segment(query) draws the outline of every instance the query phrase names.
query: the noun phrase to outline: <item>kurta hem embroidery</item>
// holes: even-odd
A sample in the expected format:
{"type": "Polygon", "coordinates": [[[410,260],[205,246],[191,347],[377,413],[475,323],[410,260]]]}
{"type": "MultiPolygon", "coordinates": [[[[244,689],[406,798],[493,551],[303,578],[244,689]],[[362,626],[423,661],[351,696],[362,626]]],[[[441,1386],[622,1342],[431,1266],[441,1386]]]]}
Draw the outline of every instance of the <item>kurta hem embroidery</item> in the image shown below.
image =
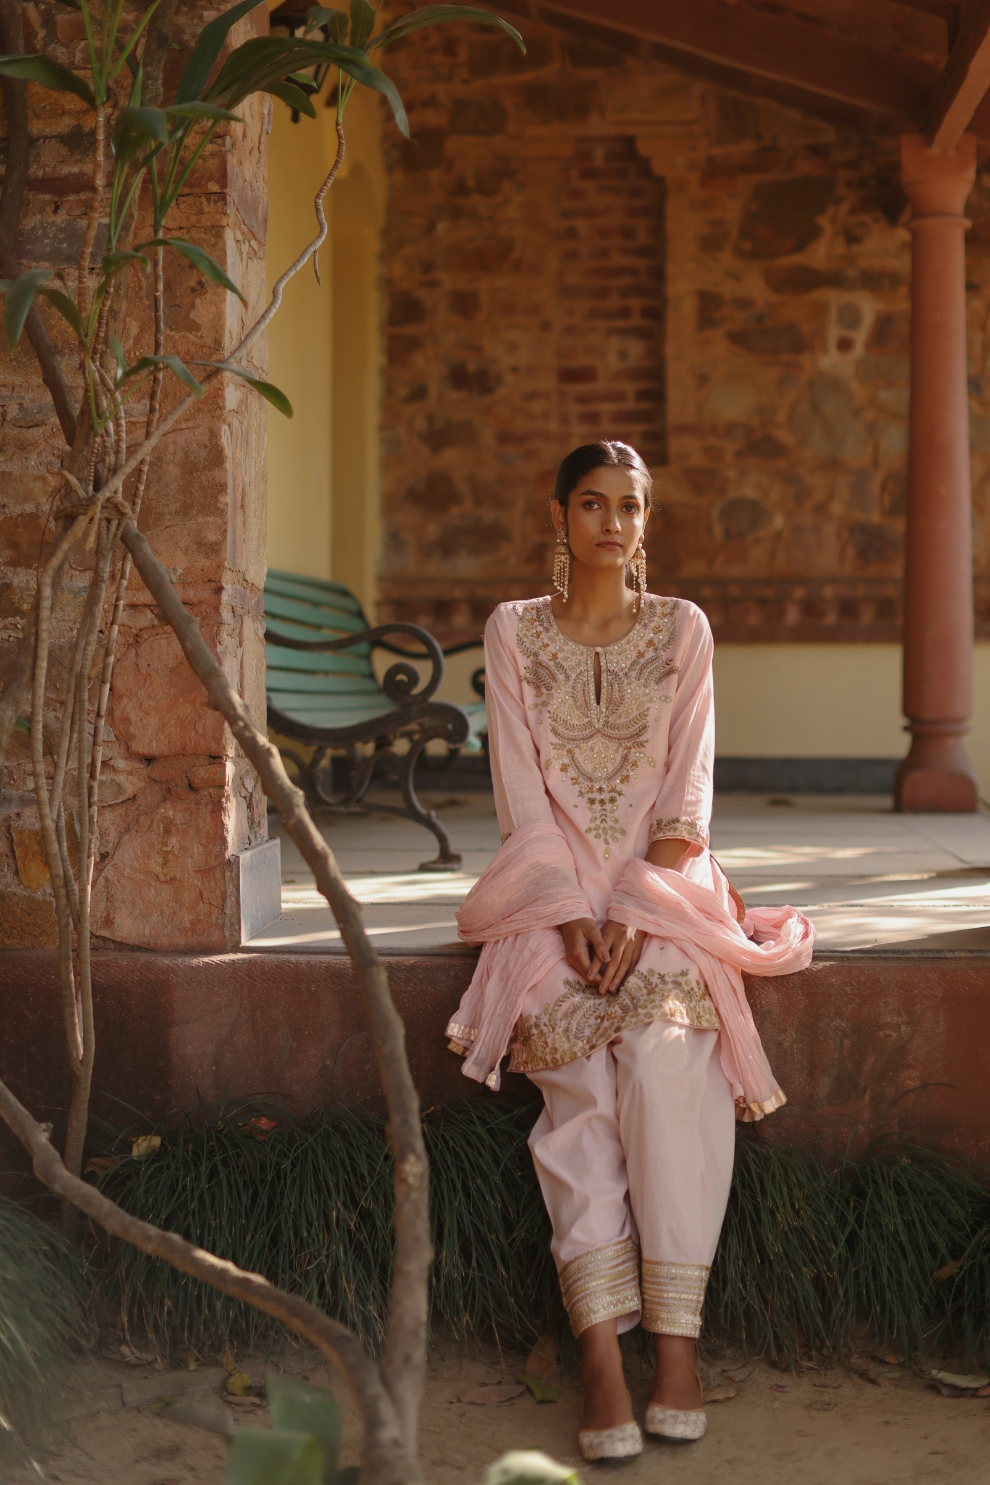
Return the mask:
{"type": "Polygon", "coordinates": [[[556,1067],[583,1056],[614,1039],[621,1031],[657,1020],[670,1021],[680,1025],[709,1030],[719,1030],[718,1016],[702,981],[687,968],[669,973],[634,970],[616,993],[602,995],[594,984],[574,979],[564,979],[564,992],[537,1014],[522,1014],[511,1044],[510,1071],[525,1073],[556,1067]]]}

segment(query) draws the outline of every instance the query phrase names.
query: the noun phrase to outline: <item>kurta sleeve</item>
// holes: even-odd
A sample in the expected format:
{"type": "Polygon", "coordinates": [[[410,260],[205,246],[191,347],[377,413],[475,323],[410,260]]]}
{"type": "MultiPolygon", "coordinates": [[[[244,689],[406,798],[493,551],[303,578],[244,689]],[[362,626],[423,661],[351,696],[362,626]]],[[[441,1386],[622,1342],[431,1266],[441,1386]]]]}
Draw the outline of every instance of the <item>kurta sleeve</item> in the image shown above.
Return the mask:
{"type": "Polygon", "coordinates": [[[541,823],[555,824],[549,798],[544,782],[538,750],[529,726],[519,670],[515,659],[511,614],[501,607],[489,619],[484,633],[485,687],[491,767],[495,806],[503,839],[522,826],[541,823]]]}
{"type": "Polygon", "coordinates": [[[672,702],[666,771],[651,817],[650,842],[675,837],[707,847],[712,806],[714,743],[714,706],[712,672],[713,641],[708,621],[700,609],[684,604],[685,622],[690,628],[672,702]]]}

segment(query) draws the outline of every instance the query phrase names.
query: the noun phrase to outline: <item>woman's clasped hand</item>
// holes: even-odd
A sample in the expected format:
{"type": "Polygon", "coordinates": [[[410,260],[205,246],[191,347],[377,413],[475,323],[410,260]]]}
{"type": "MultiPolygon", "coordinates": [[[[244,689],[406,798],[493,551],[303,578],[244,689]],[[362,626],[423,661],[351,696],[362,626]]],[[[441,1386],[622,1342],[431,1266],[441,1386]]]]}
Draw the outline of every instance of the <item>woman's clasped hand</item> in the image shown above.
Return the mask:
{"type": "Polygon", "coordinates": [[[559,925],[568,965],[591,984],[596,984],[601,995],[617,993],[627,976],[637,967],[646,938],[646,933],[616,922],[607,921],[601,931],[593,918],[579,918],[559,925]]]}

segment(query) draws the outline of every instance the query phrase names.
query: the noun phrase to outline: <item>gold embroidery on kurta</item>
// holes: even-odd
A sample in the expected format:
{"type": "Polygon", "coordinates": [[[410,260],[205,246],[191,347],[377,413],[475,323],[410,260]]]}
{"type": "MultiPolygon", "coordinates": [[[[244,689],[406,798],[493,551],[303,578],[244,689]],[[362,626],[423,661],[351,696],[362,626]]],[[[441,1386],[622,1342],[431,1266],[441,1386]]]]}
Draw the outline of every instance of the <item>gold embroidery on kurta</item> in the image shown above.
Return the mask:
{"type": "Polygon", "coordinates": [[[619,822],[619,808],[627,787],[642,763],[656,767],[645,751],[651,707],[672,699],[663,692],[664,683],[679,672],[668,655],[676,636],[676,600],[650,596],[635,626],[623,640],[598,650],[571,642],[556,626],[549,600],[523,608],[515,640],[527,663],[522,678],[536,696],[530,709],[546,712],[554,757],[562,778],[573,785],[591,817],[585,833],[603,842],[605,859],[610,857],[610,847],[627,834],[619,822]],[[595,655],[600,663],[600,691],[596,696],[595,655]]]}
{"type": "Polygon", "coordinates": [[[678,838],[694,842],[704,847],[708,846],[708,833],[692,821],[673,817],[664,817],[653,822],[650,828],[649,837],[650,842],[668,838],[678,838]]]}
{"type": "Polygon", "coordinates": [[[676,971],[634,970],[617,993],[602,995],[595,986],[575,979],[565,979],[563,993],[537,1013],[520,1016],[511,1043],[510,1071],[527,1073],[560,1066],[584,1056],[613,1039],[619,1032],[660,1019],[696,1029],[719,1030],[718,1016],[703,982],[688,968],[676,971]]]}

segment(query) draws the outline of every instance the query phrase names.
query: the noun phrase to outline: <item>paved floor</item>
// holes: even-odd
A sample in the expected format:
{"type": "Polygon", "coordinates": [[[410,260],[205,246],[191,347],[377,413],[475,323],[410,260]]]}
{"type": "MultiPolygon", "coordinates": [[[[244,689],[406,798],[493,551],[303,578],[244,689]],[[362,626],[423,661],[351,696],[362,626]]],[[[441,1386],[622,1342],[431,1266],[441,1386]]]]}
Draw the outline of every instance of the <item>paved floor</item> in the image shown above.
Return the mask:
{"type": "MultiPolygon", "coordinates": [[[[711,847],[746,901],[752,905],[791,903],[809,914],[818,929],[818,952],[990,953],[990,815],[895,815],[886,796],[766,796],[731,794],[716,798],[711,847]]],[[[491,794],[436,794],[423,798],[442,820],[463,860],[460,870],[450,873],[421,872],[418,865],[433,855],[433,836],[407,819],[384,815],[328,819],[322,828],[356,897],[365,905],[364,920],[376,945],[387,953],[467,953],[457,942],[454,911],[499,846],[500,837],[491,794]]],[[[337,928],[293,842],[282,837],[282,919],[251,940],[251,949],[343,952],[337,928]]]]}

